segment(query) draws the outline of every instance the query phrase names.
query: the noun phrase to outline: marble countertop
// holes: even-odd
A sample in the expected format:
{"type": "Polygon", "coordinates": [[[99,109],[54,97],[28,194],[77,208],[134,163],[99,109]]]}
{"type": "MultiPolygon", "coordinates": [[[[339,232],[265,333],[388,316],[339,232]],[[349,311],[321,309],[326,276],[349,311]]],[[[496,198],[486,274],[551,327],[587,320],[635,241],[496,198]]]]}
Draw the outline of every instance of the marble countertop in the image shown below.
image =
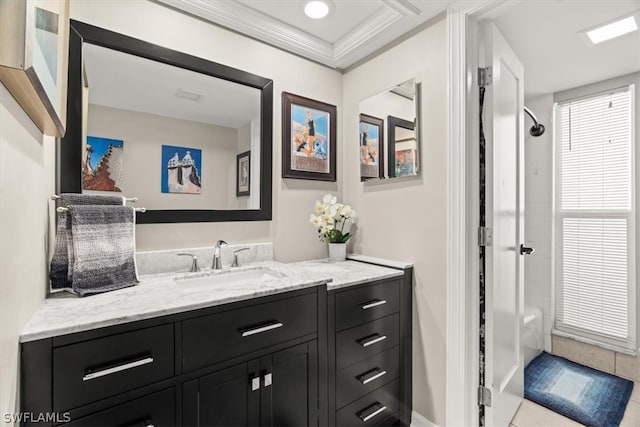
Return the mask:
{"type": "Polygon", "coordinates": [[[230,270],[226,269],[221,272],[185,273],[168,273],[140,276],[140,283],[136,286],[82,298],[66,293],[60,293],[44,300],[20,334],[20,342],[26,342],[157,317],[310,287],[326,284],[328,291],[380,279],[402,276],[404,271],[395,269],[353,261],[330,263],[327,259],[286,264],[273,261],[259,262],[232,270],[240,271],[263,268],[276,273],[250,282],[220,283],[214,286],[188,286],[176,282],[175,278],[224,274],[230,270]]]}

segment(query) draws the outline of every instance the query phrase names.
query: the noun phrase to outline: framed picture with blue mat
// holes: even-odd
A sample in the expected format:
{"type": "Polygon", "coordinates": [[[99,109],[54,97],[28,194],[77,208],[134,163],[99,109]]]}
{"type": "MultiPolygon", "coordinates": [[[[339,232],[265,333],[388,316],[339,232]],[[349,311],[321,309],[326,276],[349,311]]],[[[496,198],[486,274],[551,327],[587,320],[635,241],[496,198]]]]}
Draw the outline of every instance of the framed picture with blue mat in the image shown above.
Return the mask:
{"type": "Polygon", "coordinates": [[[530,363],[525,369],[525,386],[524,397],[528,399],[587,426],[596,427],[618,427],[622,419],[634,385],[631,381],[578,364],[563,358],[543,352],[530,363]]]}

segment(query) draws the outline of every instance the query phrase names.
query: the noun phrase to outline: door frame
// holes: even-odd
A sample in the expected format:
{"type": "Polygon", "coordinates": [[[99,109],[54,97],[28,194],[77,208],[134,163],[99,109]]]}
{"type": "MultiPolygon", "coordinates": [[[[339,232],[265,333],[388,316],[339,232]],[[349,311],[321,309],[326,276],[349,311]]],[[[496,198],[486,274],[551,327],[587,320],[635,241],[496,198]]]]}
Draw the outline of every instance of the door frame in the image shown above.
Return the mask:
{"type": "Polygon", "coordinates": [[[522,0],[462,0],[453,2],[447,9],[448,63],[448,148],[447,157],[448,177],[447,200],[448,218],[447,235],[447,293],[445,417],[447,426],[478,426],[479,344],[479,263],[478,259],[479,187],[478,179],[479,173],[479,99],[478,88],[479,46],[478,42],[479,34],[478,21],[491,21],[505,9],[512,7],[522,0]]]}

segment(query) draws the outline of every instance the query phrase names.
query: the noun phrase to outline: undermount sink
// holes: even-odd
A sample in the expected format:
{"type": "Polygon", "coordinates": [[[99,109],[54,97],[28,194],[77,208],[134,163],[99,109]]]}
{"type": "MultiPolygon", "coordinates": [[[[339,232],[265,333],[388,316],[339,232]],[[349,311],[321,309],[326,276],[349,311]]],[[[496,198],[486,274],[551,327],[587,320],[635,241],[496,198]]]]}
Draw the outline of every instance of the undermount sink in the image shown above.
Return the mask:
{"type": "Polygon", "coordinates": [[[201,288],[254,283],[265,281],[272,281],[284,277],[284,274],[266,267],[255,267],[247,269],[235,270],[208,271],[175,277],[174,280],[178,286],[188,288],[201,288]]]}

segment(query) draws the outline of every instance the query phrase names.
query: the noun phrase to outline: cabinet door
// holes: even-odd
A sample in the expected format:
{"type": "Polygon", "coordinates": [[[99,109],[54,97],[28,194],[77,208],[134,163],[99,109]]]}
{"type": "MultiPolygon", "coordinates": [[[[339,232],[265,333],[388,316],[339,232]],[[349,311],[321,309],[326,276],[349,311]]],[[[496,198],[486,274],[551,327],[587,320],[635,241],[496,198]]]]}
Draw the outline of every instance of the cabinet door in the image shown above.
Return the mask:
{"type": "Polygon", "coordinates": [[[261,359],[262,379],[261,408],[261,425],[270,427],[291,426],[318,426],[318,380],[317,341],[315,340],[272,354],[261,359]]]}
{"type": "Polygon", "coordinates": [[[183,426],[217,426],[221,427],[236,426],[255,426],[259,425],[260,393],[259,361],[256,360],[226,369],[183,384],[183,426]]]}

